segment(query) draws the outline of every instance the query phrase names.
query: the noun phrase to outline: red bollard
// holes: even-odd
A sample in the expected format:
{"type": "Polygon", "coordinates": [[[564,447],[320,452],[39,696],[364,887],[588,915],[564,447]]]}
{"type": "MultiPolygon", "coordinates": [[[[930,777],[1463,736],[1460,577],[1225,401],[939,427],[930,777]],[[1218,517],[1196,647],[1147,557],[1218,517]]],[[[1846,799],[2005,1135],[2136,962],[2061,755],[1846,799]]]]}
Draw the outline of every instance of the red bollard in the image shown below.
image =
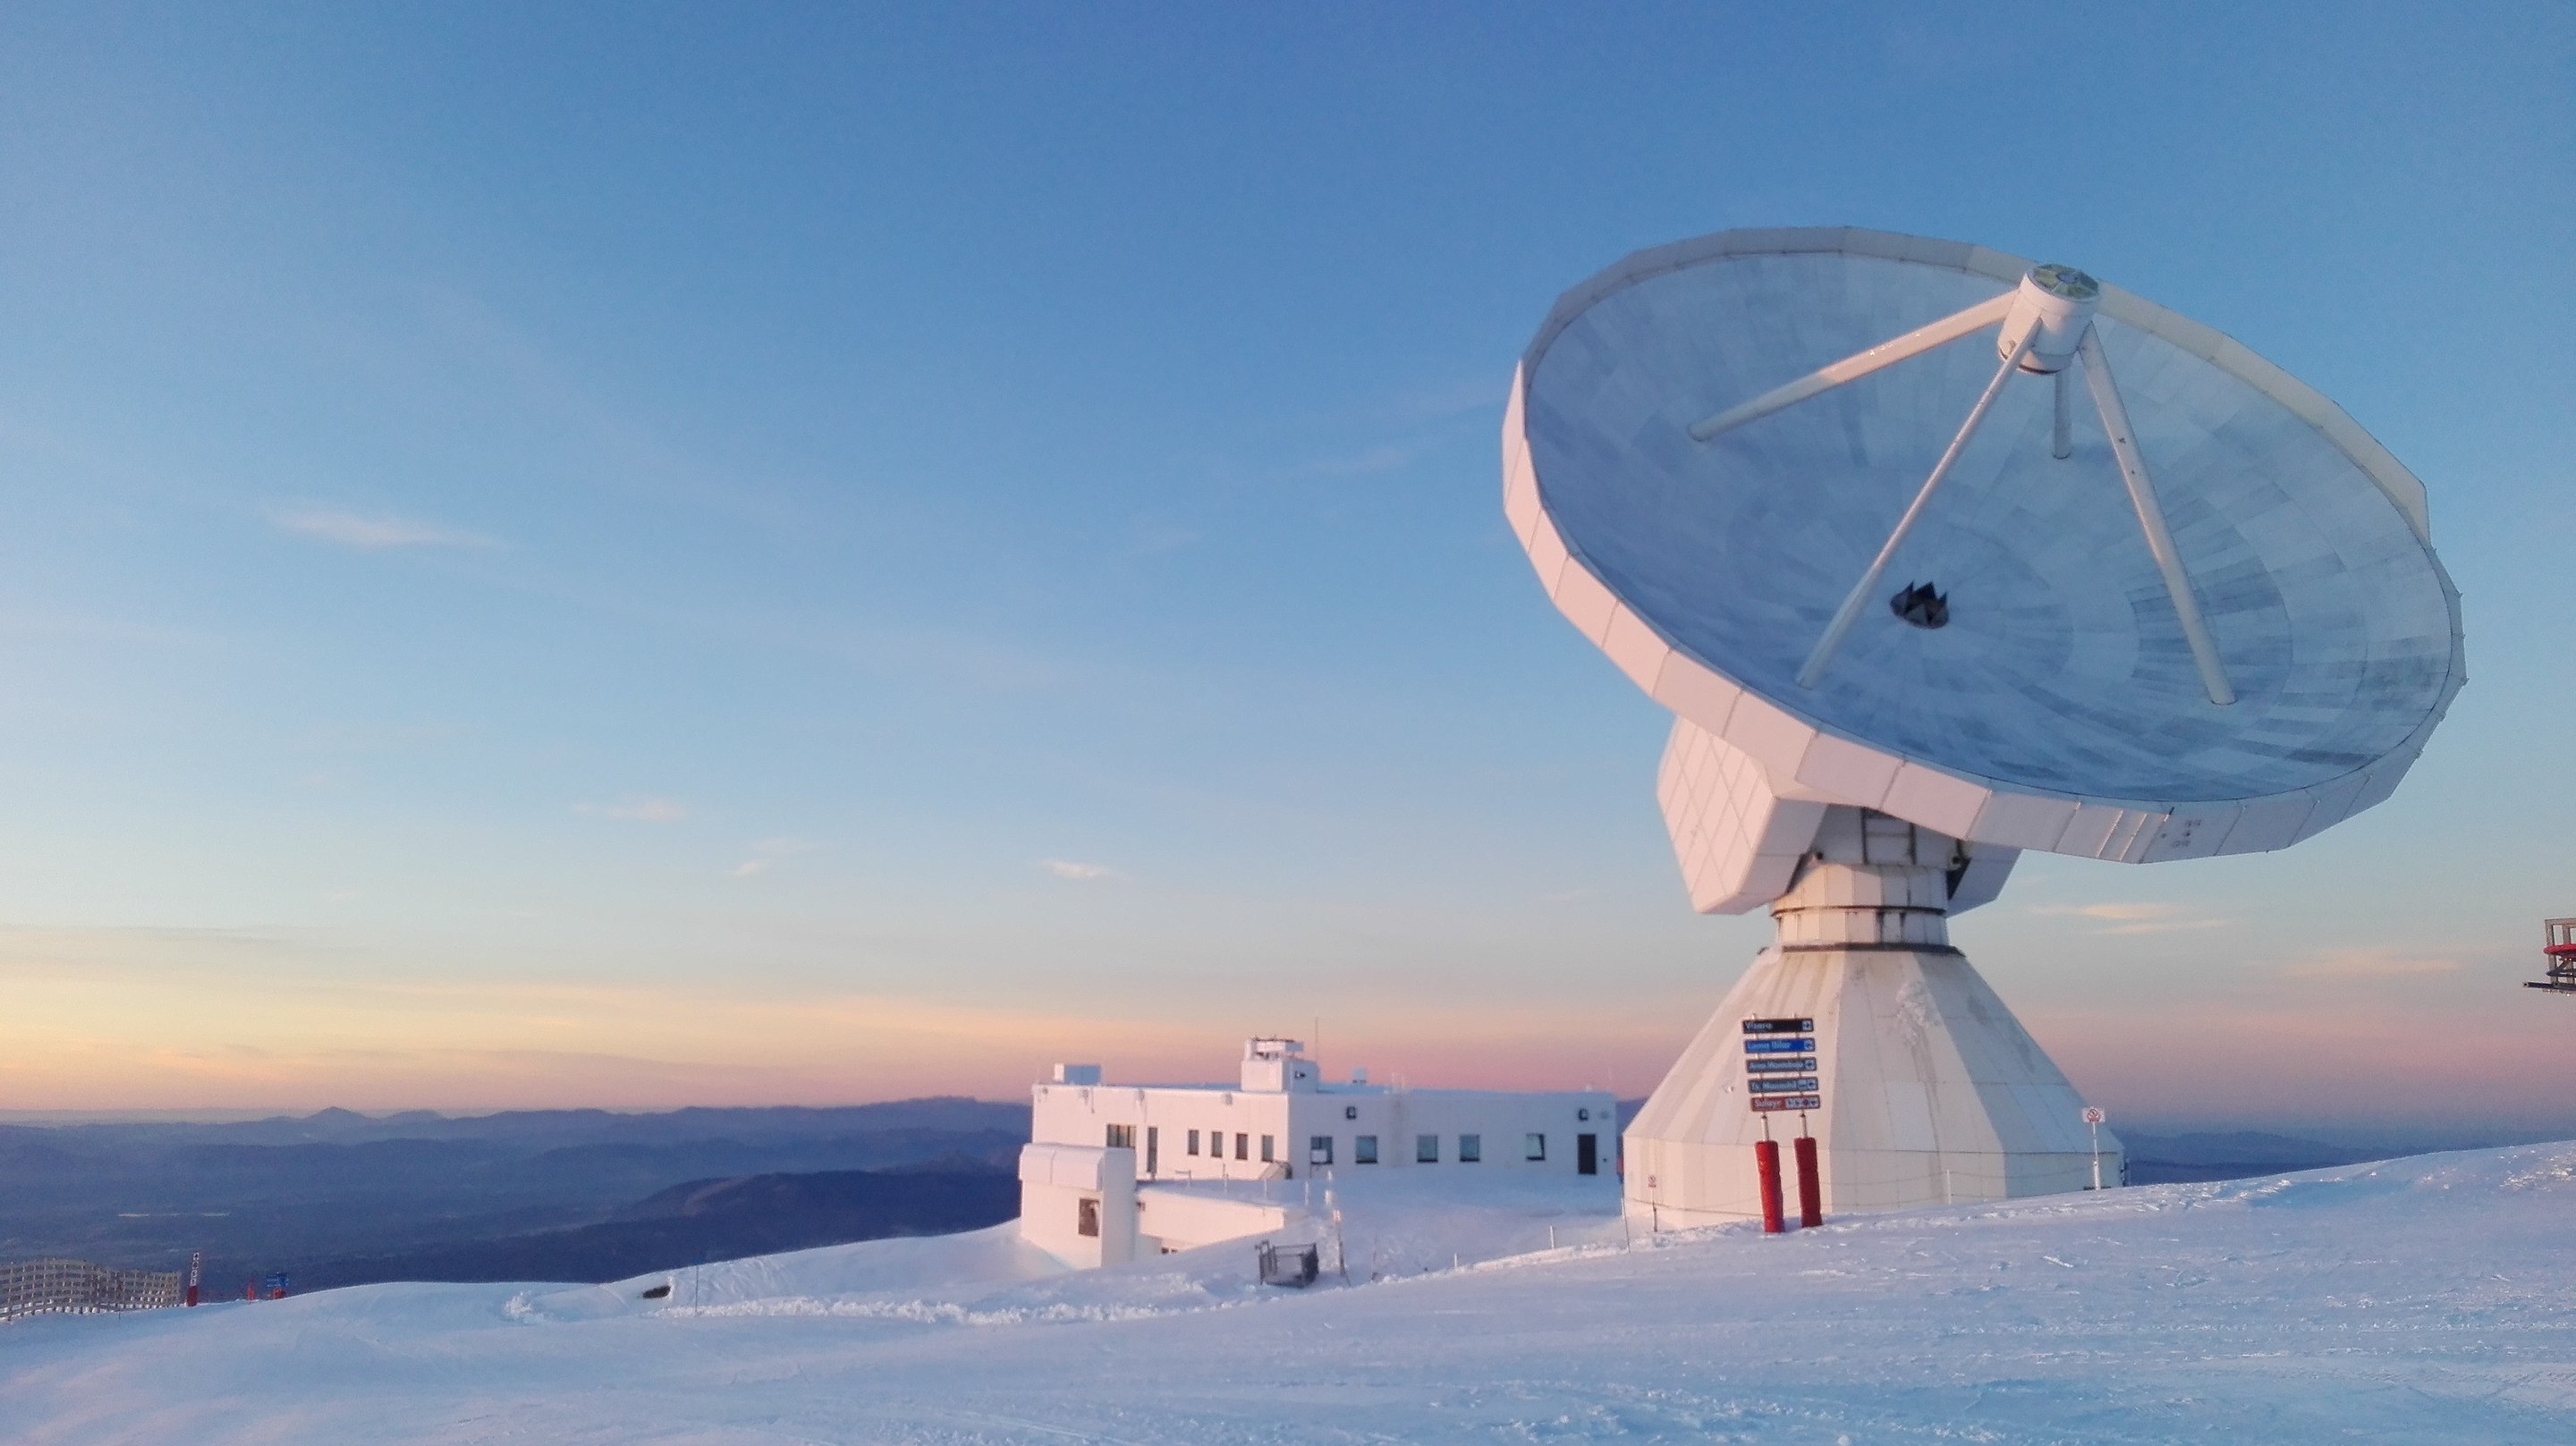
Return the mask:
{"type": "Polygon", "coordinates": [[[199,1288],[197,1284],[191,1283],[185,1287],[185,1307],[196,1307],[199,1303],[199,1288]]]}
{"type": "Polygon", "coordinates": [[[1780,1233],[1785,1231],[1782,1184],[1777,1143],[1767,1139],[1755,1144],[1765,1233],[1780,1233]]]}
{"type": "Polygon", "coordinates": [[[1800,1203],[1800,1223],[1802,1228],[1815,1228],[1823,1223],[1820,1176],[1817,1143],[1813,1137],[1803,1135],[1793,1142],[1800,1203]]]}

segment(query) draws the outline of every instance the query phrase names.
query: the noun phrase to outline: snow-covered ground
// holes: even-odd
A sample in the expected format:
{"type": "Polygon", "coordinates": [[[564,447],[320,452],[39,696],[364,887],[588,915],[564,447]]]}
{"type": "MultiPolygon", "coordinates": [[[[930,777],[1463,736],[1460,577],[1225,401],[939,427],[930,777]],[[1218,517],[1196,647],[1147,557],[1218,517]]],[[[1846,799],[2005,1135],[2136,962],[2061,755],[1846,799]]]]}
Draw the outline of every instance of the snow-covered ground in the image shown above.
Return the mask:
{"type": "Polygon", "coordinates": [[[875,1242],[682,1272],[666,1300],[637,1299],[659,1276],[613,1287],[389,1285],[125,1317],[45,1318],[0,1328],[0,1441],[71,1442],[1151,1443],[1646,1441],[2576,1441],[2576,1143],[2435,1156],[2222,1185],[2172,1185],[1854,1220],[1778,1239],[1739,1229],[1624,1239],[1602,1197],[1491,1202],[1354,1190],[1346,1203],[1351,1281],[1302,1293],[1255,1287],[1247,1248],[1227,1245],[1099,1272],[1063,1273],[1001,1229],[933,1240],[875,1242]]]}

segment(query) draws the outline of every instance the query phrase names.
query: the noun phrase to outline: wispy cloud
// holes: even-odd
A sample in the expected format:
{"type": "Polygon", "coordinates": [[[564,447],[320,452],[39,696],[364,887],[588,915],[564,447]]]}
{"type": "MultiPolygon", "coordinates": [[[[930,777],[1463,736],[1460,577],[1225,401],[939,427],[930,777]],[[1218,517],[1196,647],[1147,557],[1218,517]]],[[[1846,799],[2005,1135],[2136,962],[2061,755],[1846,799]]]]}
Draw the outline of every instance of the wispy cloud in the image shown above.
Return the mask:
{"type": "Polygon", "coordinates": [[[1395,415],[1443,420],[1474,413],[1499,413],[1503,410],[1506,389],[1489,376],[1478,376],[1404,390],[1394,397],[1390,409],[1395,415]]]}
{"type": "Polygon", "coordinates": [[[1432,451],[1436,443],[1425,440],[1380,443],[1350,454],[1316,460],[1300,469],[1308,475],[1327,477],[1352,477],[1377,475],[1400,470],[1432,451]]]}
{"type": "Polygon", "coordinates": [[[2026,912],[2039,916],[2084,918],[2108,926],[2091,931],[2105,936],[2133,936],[2218,928],[2231,924],[2233,920],[2191,915],[2183,906],[2169,903],[2103,903],[2078,905],[2030,905],[2026,912]]]}
{"type": "Polygon", "coordinates": [[[1059,652],[949,629],[910,627],[764,631],[761,635],[815,650],[846,664],[985,691],[1015,693],[1061,688],[1079,679],[1083,670],[1059,652]]]}
{"type": "Polygon", "coordinates": [[[2347,947],[2320,951],[2303,960],[2283,966],[2280,972],[2286,977],[2298,979],[2380,979],[2456,973],[2465,967],[2462,961],[2446,957],[2412,954],[2385,947],[2347,947]]]}
{"type": "Polygon", "coordinates": [[[1203,538],[1199,531],[1167,519],[1152,517],[1138,517],[1129,524],[1130,539],[1125,555],[1132,560],[1159,556],[1184,550],[1197,545],[1203,538]]]}
{"type": "Polygon", "coordinates": [[[758,841],[748,849],[749,856],[727,871],[733,878],[751,878],[769,871],[787,859],[828,849],[829,845],[821,841],[794,837],[780,837],[758,841]]]}
{"type": "Polygon", "coordinates": [[[2181,912],[2181,906],[2170,904],[2144,903],[2079,905],[2033,905],[2027,911],[2040,916],[2070,916],[2117,922],[2137,922],[2168,918],[2181,912]]]}
{"type": "Polygon", "coordinates": [[[688,817],[688,809],[677,801],[658,797],[630,795],[615,804],[599,805],[584,803],[574,805],[574,812],[582,815],[631,822],[660,823],[674,822],[688,817]]]}
{"type": "Polygon", "coordinates": [[[1058,879],[1077,882],[1087,882],[1108,879],[1116,876],[1112,870],[1102,865],[1058,859],[1041,860],[1041,867],[1058,879]]]}
{"type": "Polygon", "coordinates": [[[270,513],[271,523],[287,533],[341,546],[370,551],[412,547],[488,548],[498,544],[478,534],[431,523],[391,515],[367,516],[335,508],[279,509],[270,513]]]}

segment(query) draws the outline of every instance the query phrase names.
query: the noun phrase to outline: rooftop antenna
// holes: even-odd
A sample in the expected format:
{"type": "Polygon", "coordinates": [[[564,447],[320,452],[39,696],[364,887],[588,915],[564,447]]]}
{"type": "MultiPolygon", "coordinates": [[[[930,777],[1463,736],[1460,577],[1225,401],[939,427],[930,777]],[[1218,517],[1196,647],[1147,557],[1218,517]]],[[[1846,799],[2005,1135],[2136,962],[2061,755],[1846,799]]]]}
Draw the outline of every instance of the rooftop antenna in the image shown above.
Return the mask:
{"type": "Polygon", "coordinates": [[[1694,1225],[1761,1213],[1749,1146],[1784,1099],[1810,1097],[1834,1214],[2081,1189],[2092,1168],[2083,1100],[1947,938],[1947,916],[1994,900],[2023,849],[2135,863],[2283,849],[2385,799],[2404,775],[2464,680],[2458,598],[2431,547],[2423,485],[2334,404],[2222,334],[2064,265],[2036,264],[1981,247],[1851,228],[1732,231],[1636,253],[1565,293],[1523,356],[1505,414],[1504,511],[1557,608],[1675,718],[1659,779],[1660,803],[1695,909],[1715,914],[1769,907],[1779,931],[1629,1127],[1629,1210],[1694,1225]],[[1781,1016],[1815,1020],[1814,1097],[1745,1069],[1740,1025],[1781,1016]]]}

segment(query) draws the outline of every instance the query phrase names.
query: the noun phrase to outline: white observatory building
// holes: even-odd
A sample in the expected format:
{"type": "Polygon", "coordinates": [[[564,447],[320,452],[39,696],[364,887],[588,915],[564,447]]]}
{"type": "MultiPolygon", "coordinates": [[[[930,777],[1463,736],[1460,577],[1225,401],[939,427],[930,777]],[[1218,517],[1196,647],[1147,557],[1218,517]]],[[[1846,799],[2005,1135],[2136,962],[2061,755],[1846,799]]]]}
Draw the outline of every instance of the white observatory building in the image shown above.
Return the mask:
{"type": "Polygon", "coordinates": [[[1751,1145],[1812,1130],[1828,1214],[2080,1189],[2094,1178],[2083,1100],[1950,940],[1950,917],[1994,900],[2027,849],[2135,865],[2287,848],[2387,798],[2465,681],[2458,598],[2431,545],[2423,484],[2334,404],[2221,333],[2075,271],[1956,242],[1832,228],[1732,231],[1636,253],[1563,295],[1522,357],[1506,408],[1502,457],[1504,513],[1556,607],[1638,687],[1674,714],[1658,796],[1693,907],[1714,914],[1769,908],[1778,930],[1626,1131],[1627,1209],[1669,1227],[1763,1214],[1751,1145]]]}
{"type": "Polygon", "coordinates": [[[1414,1088],[1369,1082],[1363,1069],[1344,1082],[1328,1082],[1298,1040],[1265,1036],[1248,1040],[1233,1084],[1117,1085],[1103,1083],[1097,1064],[1060,1064],[1033,1090],[1031,1143],[1021,1152],[1022,1236],[1065,1262],[1088,1267],[1280,1229],[1287,1217],[1291,1192],[1227,1188],[1229,1182],[1285,1181],[1382,1170],[1442,1170],[1468,1181],[1508,1174],[1606,1175],[1616,1170],[1617,1101],[1603,1091],[1529,1092],[1414,1088]]]}

